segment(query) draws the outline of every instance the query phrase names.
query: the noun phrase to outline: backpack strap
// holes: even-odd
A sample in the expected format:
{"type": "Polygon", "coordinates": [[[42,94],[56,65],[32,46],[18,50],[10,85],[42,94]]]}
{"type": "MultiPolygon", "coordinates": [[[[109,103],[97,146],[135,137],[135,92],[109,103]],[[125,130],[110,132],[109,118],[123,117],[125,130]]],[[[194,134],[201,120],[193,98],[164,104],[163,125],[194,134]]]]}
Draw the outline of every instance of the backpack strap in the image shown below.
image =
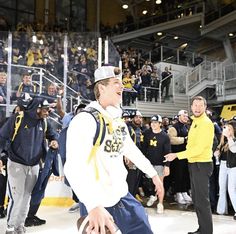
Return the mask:
{"type": "MultiPolygon", "coordinates": [[[[104,139],[106,131],[106,124],[102,114],[97,110],[94,108],[91,107],[84,110],[81,112],[86,112],[91,114],[95,119],[97,124],[96,132],[94,137],[93,146],[90,152],[90,154],[87,161],[89,162],[87,163],[91,162],[92,159],[95,159],[96,155],[96,153],[99,147],[102,143],[104,139]]],[[[99,174],[97,165],[96,160],[94,160],[95,173],[96,179],[97,181],[99,178],[99,174]]]]}
{"type": "MultiPolygon", "coordinates": [[[[15,122],[13,135],[11,141],[12,142],[13,142],[15,138],[18,133],[18,131],[22,122],[22,120],[24,116],[24,112],[22,111],[21,111],[16,115],[15,122]]],[[[44,120],[43,123],[44,133],[46,133],[47,129],[47,120],[46,118],[42,119],[44,120]]]]}
{"type": "Polygon", "coordinates": [[[43,121],[43,125],[44,133],[45,135],[48,127],[47,118],[44,118],[43,121]]]}
{"type": "Polygon", "coordinates": [[[15,120],[15,124],[14,131],[11,141],[13,142],[18,132],[20,126],[22,122],[22,120],[24,116],[24,112],[22,111],[20,111],[16,116],[15,120]]]}

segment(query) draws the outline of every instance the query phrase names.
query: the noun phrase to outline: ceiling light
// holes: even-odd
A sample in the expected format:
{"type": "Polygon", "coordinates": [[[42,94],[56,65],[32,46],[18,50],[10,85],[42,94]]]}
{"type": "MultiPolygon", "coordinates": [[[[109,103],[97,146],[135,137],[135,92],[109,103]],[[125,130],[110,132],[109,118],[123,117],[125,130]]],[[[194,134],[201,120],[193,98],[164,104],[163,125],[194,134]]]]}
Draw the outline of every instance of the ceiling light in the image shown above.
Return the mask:
{"type": "Polygon", "coordinates": [[[147,10],[143,10],[142,13],[144,15],[146,15],[148,11],[147,10]]]}
{"type": "Polygon", "coordinates": [[[227,34],[230,36],[228,37],[233,37],[235,35],[232,33],[227,34]]]}
{"type": "Polygon", "coordinates": [[[37,38],[34,34],[32,37],[32,42],[35,43],[36,43],[37,39],[37,38]]]}
{"type": "Polygon", "coordinates": [[[162,32],[158,32],[157,34],[158,36],[162,36],[162,32]]]}
{"type": "Polygon", "coordinates": [[[181,49],[185,49],[187,47],[188,43],[185,43],[180,46],[181,49]]]}
{"type": "Polygon", "coordinates": [[[156,4],[161,4],[162,3],[161,0],[156,0],[156,4]]]}
{"type": "Polygon", "coordinates": [[[124,9],[128,9],[128,5],[127,4],[123,4],[122,7],[124,9]]]}
{"type": "Polygon", "coordinates": [[[178,36],[174,36],[174,39],[177,40],[178,38],[178,36]]]}

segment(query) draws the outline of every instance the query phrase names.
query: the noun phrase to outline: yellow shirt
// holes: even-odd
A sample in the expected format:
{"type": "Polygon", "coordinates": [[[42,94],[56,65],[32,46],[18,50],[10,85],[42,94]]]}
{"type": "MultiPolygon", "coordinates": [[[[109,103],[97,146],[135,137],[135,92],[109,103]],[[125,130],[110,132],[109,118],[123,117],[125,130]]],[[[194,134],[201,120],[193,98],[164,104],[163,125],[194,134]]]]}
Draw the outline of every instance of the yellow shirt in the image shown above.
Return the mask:
{"type": "Polygon", "coordinates": [[[188,141],[187,143],[186,150],[181,152],[177,153],[177,158],[182,159],[187,158],[189,163],[200,162],[211,162],[212,160],[212,150],[214,135],[214,125],[211,120],[207,117],[205,113],[199,117],[193,117],[193,121],[188,134],[188,141]]]}

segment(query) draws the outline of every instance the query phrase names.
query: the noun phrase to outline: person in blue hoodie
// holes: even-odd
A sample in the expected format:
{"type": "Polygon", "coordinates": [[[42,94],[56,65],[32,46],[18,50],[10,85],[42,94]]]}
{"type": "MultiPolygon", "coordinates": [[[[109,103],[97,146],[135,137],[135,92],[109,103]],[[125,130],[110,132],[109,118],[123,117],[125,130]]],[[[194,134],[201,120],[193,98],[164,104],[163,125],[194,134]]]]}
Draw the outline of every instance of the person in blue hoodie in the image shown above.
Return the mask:
{"type": "Polygon", "coordinates": [[[39,97],[34,97],[29,103],[23,112],[18,113],[10,117],[0,130],[0,152],[8,145],[8,163],[7,167],[8,171],[8,188],[9,202],[7,216],[7,225],[6,234],[21,234],[26,232],[24,225],[29,208],[32,191],[36,183],[38,177],[40,160],[46,155],[46,138],[49,142],[49,146],[55,149],[58,148],[57,135],[46,119],[49,114],[49,106],[48,101],[39,97]]]}

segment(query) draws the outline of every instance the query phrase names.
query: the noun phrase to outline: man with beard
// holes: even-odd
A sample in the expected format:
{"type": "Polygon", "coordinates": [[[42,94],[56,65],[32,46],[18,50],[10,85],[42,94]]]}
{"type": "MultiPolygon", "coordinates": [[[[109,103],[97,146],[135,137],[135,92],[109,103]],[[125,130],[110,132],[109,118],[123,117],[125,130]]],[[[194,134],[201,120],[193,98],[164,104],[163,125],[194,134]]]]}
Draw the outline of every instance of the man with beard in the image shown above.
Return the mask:
{"type": "Polygon", "coordinates": [[[7,227],[6,234],[21,234],[25,233],[24,223],[28,212],[32,192],[38,177],[40,160],[45,156],[46,150],[46,139],[50,140],[49,146],[55,149],[58,147],[57,139],[57,135],[46,121],[49,113],[49,105],[47,101],[41,98],[34,97],[29,103],[26,109],[22,112],[20,112],[10,117],[7,122],[3,125],[0,131],[0,153],[9,143],[8,152],[8,163],[7,167],[8,171],[8,189],[10,201],[9,201],[7,217],[7,227]]]}

